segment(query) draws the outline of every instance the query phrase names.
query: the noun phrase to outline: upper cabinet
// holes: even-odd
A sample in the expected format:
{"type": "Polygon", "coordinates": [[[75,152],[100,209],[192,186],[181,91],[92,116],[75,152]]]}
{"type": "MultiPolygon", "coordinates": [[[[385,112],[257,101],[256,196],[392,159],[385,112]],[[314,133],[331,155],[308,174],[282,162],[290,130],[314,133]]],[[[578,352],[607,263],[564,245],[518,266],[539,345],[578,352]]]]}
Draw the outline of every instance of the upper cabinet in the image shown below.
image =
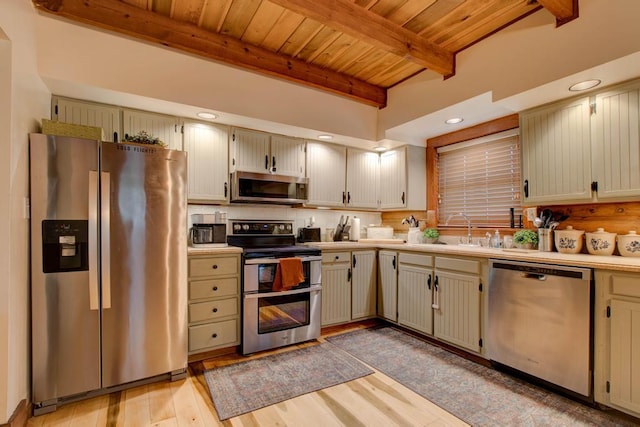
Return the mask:
{"type": "Polygon", "coordinates": [[[548,105],[524,112],[520,116],[520,126],[522,150],[523,204],[549,203],[560,204],[564,203],[637,200],[640,195],[640,81],[635,81],[597,92],[590,96],[548,105]]]}
{"type": "Polygon", "coordinates": [[[111,142],[117,142],[121,139],[120,130],[120,111],[118,107],[75,100],[62,97],[54,96],[52,99],[52,120],[80,125],[101,127],[103,130],[103,140],[111,142]]]}
{"type": "Polygon", "coordinates": [[[228,128],[224,126],[187,121],[184,125],[184,132],[183,137],[184,149],[188,154],[188,202],[211,203],[226,203],[228,199],[228,128]]]}
{"type": "Polygon", "coordinates": [[[346,194],[346,207],[353,208],[378,209],[379,205],[379,154],[372,152],[356,149],[347,148],[347,155],[346,194]]]}
{"type": "Polygon", "coordinates": [[[426,210],[426,148],[417,146],[406,146],[384,152],[380,156],[380,209],[393,209],[426,210]]]}
{"type": "Polygon", "coordinates": [[[344,207],[346,199],[346,147],[333,144],[328,144],[311,141],[307,141],[307,177],[309,178],[308,205],[312,206],[335,207],[344,207]]]}
{"type": "Polygon", "coordinates": [[[158,138],[166,144],[168,148],[176,150],[182,150],[181,122],[179,118],[171,116],[134,110],[123,109],[123,140],[129,136],[133,136],[143,131],[154,137],[158,138]]]}
{"type": "Polygon", "coordinates": [[[597,184],[597,200],[636,200],[640,194],[640,82],[636,82],[596,95],[595,98],[592,120],[593,168],[593,181],[597,184]]]}
{"type": "Polygon", "coordinates": [[[587,202],[591,200],[591,180],[590,115],[589,98],[581,99],[542,107],[520,114],[520,128],[522,152],[522,171],[524,204],[532,204],[545,202],[556,203],[587,202]]]}
{"type": "Polygon", "coordinates": [[[305,177],[305,152],[306,146],[304,140],[296,138],[270,134],[246,129],[234,128],[232,131],[231,146],[230,170],[260,173],[272,173],[281,175],[305,177]]]}

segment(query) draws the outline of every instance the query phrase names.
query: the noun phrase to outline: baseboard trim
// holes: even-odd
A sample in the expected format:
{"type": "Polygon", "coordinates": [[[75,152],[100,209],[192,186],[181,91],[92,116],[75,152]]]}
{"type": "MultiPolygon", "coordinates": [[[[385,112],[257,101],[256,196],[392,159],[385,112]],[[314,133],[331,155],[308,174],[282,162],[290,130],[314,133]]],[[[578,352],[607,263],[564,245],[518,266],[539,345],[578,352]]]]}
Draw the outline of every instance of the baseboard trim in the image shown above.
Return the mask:
{"type": "Polygon", "coordinates": [[[22,427],[26,426],[29,415],[29,406],[25,398],[18,404],[12,415],[6,424],[0,424],[0,427],[22,427]]]}

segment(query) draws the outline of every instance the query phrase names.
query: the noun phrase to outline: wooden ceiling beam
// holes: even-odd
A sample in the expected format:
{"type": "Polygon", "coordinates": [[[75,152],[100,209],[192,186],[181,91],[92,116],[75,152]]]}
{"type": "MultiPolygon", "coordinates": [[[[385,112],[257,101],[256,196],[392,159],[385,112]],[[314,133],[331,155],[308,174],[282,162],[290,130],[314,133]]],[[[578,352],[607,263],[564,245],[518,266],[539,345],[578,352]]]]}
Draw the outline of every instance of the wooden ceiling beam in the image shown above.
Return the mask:
{"type": "Polygon", "coordinates": [[[578,17],[578,0],[537,0],[538,3],[556,17],[557,27],[572,20],[578,17]]]}
{"type": "Polygon", "coordinates": [[[442,48],[411,31],[384,18],[348,0],[327,0],[323,1],[311,0],[268,0],[316,21],[366,42],[446,76],[452,75],[454,71],[454,53],[442,48]]]}
{"type": "Polygon", "coordinates": [[[234,38],[202,29],[193,24],[177,21],[162,15],[129,5],[119,0],[32,0],[34,5],[40,10],[65,18],[141,39],[217,61],[248,69],[320,89],[380,108],[386,106],[386,90],[355,78],[248,44],[234,38]]]}

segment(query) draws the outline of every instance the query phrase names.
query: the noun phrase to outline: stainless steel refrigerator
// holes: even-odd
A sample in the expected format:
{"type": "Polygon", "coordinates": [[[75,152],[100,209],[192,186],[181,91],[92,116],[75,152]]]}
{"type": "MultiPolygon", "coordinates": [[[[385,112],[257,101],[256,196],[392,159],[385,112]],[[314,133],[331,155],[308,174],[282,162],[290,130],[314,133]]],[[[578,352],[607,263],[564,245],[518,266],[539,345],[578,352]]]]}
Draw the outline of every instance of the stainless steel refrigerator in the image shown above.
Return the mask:
{"type": "Polygon", "coordinates": [[[186,156],[184,152],[146,146],[121,144],[39,134],[30,134],[32,357],[32,397],[35,414],[50,412],[60,404],[134,384],[170,376],[185,376],[187,362],[187,279],[186,156]]]}

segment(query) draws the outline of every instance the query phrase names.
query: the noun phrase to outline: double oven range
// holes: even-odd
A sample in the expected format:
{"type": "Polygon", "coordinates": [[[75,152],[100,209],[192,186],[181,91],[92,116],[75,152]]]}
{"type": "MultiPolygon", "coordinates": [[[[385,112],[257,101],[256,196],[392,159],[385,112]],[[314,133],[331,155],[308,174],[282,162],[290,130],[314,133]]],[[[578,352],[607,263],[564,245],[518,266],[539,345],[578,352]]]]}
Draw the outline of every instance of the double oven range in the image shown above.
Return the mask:
{"type": "Polygon", "coordinates": [[[243,248],[242,259],[242,353],[247,354],[314,339],[320,337],[321,321],[321,249],[304,246],[296,246],[292,221],[267,221],[231,220],[227,240],[229,244],[243,248]],[[278,266],[282,258],[300,258],[304,280],[295,286],[283,289],[273,285],[278,266]]]}

